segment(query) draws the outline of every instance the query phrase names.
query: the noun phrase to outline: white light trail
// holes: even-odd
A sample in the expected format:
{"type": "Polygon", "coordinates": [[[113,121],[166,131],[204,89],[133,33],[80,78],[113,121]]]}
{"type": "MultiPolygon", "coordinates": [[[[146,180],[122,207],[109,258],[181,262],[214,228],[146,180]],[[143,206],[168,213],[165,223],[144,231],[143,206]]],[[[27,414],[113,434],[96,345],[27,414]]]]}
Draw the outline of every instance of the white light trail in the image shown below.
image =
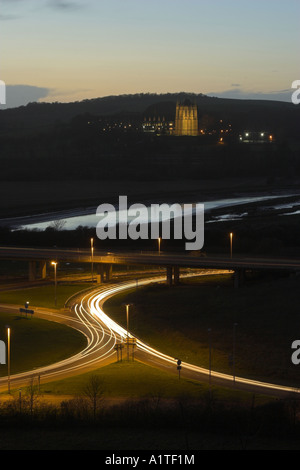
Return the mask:
{"type": "MultiPolygon", "coordinates": [[[[110,331],[114,331],[118,336],[124,340],[127,338],[127,331],[106,315],[103,309],[104,302],[114,295],[116,295],[126,290],[133,288],[136,284],[132,281],[119,285],[113,286],[102,292],[94,294],[90,303],[91,313],[96,316],[108,327],[110,331]]],[[[235,376],[235,383],[238,383],[246,385],[260,387],[267,390],[298,393],[300,392],[297,388],[263,382],[235,376]]],[[[182,362],[181,367],[200,374],[210,375],[213,377],[224,380],[226,382],[233,382],[233,377],[234,376],[214,371],[210,371],[204,368],[187,363],[182,362]]],[[[138,349],[170,364],[176,365],[177,360],[156,350],[150,346],[142,342],[140,339],[136,338],[136,345],[138,349]]],[[[149,284],[153,282],[159,282],[165,280],[165,276],[160,278],[150,278],[142,280],[139,280],[139,286],[149,284]]],[[[211,274],[216,274],[223,273],[226,271],[213,271],[208,273],[211,274]]],[[[130,338],[135,338],[132,334],[128,333],[130,338]]],[[[186,277],[191,277],[191,274],[187,274],[186,277]]],[[[208,274],[206,270],[205,274],[208,274]]],[[[199,273],[194,275],[199,275],[199,273]]]]}

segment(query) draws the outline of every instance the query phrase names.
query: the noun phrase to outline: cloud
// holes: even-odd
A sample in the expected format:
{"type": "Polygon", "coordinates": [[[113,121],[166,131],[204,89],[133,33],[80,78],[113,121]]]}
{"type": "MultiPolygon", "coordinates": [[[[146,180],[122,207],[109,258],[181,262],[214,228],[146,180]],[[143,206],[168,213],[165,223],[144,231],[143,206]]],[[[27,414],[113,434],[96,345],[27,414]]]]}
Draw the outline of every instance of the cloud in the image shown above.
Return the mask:
{"type": "Polygon", "coordinates": [[[48,3],[50,7],[62,10],[71,10],[76,9],[82,6],[82,4],[81,3],[69,0],[48,0],[48,3]]]}
{"type": "MultiPolygon", "coordinates": [[[[75,10],[87,5],[87,1],[84,4],[82,0],[0,0],[0,4],[8,6],[13,8],[17,5],[23,5],[27,6],[31,5],[36,4],[40,7],[46,7],[62,11],[68,11],[75,10]]],[[[8,13],[0,13],[0,21],[3,20],[14,19],[19,18],[19,15],[12,14],[8,13]]]]}
{"type": "Polygon", "coordinates": [[[1,109],[13,108],[26,105],[31,102],[37,102],[42,99],[50,95],[52,89],[34,86],[26,85],[6,85],[6,105],[1,105],[0,108],[1,109]]]}
{"type": "MultiPolygon", "coordinates": [[[[8,12],[8,13],[2,11],[0,14],[0,21],[7,21],[14,20],[20,18],[20,16],[21,15],[8,12]]],[[[4,9],[5,7],[5,5],[11,6],[13,4],[17,4],[23,1],[24,0],[0,0],[0,7],[2,4],[4,9]]]]}
{"type": "Polygon", "coordinates": [[[72,6],[82,4],[82,0],[5,0],[0,0],[0,4],[2,3],[4,4],[31,3],[35,2],[40,4],[41,2],[42,1],[45,3],[43,4],[48,4],[55,7],[61,8],[65,8],[72,7],[72,6]]]}
{"type": "Polygon", "coordinates": [[[84,94],[89,92],[93,90],[92,89],[84,88],[79,88],[77,89],[70,89],[66,90],[60,89],[62,90],[55,89],[49,90],[49,94],[48,96],[49,98],[53,98],[56,100],[58,97],[63,96],[65,100],[66,97],[79,94],[84,95],[84,94]]]}
{"type": "Polygon", "coordinates": [[[0,14],[0,21],[5,21],[14,20],[20,18],[20,16],[19,15],[7,14],[0,14]]]}
{"type": "Polygon", "coordinates": [[[240,88],[237,83],[236,85],[232,84],[233,88],[219,92],[211,92],[206,95],[211,96],[222,98],[234,99],[257,100],[267,100],[278,101],[291,102],[292,88],[288,89],[278,90],[267,92],[259,92],[247,91],[240,88]]]}

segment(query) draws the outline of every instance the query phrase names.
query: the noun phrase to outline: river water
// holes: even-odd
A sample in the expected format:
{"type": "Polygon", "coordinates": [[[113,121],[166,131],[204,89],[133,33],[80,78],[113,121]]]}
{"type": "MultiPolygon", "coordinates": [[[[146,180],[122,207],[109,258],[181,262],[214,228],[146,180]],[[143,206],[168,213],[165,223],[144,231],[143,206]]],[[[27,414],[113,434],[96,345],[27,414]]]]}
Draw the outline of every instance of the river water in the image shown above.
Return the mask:
{"type": "MultiPolygon", "coordinates": [[[[209,219],[207,223],[213,223],[231,220],[236,220],[247,217],[248,213],[246,207],[254,203],[262,203],[259,209],[264,210],[263,203],[268,202],[268,209],[273,209],[277,210],[284,209],[290,210],[296,208],[294,212],[281,213],[280,215],[290,215],[299,213],[300,199],[300,195],[293,194],[287,195],[254,196],[246,197],[226,198],[204,202],[204,213],[210,215],[209,219]],[[217,209],[225,209],[228,208],[230,210],[219,215],[213,216],[213,211],[217,209]],[[289,198],[293,197],[294,200],[290,202],[283,202],[283,198],[289,198]],[[238,210],[238,206],[242,206],[242,210],[238,210]],[[274,205],[269,203],[274,199],[274,205]],[[232,209],[236,207],[237,210],[233,212],[232,209]],[[299,195],[299,199],[294,198],[299,195]]],[[[81,226],[95,228],[100,219],[99,215],[96,215],[96,207],[87,211],[73,215],[71,211],[64,213],[48,214],[43,214],[40,218],[41,220],[34,222],[35,218],[28,218],[28,222],[24,223],[24,220],[18,224],[18,229],[43,230],[52,225],[54,220],[63,220],[63,229],[68,230],[73,230],[81,226]]],[[[105,220],[108,225],[114,225],[117,217],[117,221],[121,218],[126,216],[128,223],[136,217],[127,212],[126,215],[116,207],[114,211],[106,216],[105,220]]],[[[144,220],[139,216],[139,223],[146,223],[150,221],[151,205],[149,205],[144,220]]],[[[193,203],[193,211],[195,211],[196,203],[193,203]]],[[[177,215],[181,217],[181,209],[177,215]]],[[[202,201],[196,204],[202,204],[202,201]]],[[[183,207],[183,203],[179,206],[183,207]]]]}

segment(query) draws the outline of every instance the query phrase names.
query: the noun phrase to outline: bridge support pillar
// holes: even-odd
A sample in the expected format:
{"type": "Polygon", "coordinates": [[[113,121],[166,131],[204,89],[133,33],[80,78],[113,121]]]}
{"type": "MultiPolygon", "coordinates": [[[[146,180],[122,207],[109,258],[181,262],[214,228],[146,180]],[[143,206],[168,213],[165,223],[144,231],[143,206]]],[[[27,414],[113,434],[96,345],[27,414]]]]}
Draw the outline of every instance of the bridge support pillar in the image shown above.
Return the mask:
{"type": "Polygon", "coordinates": [[[103,264],[100,264],[100,263],[96,265],[96,280],[99,284],[104,282],[104,268],[103,264]]]}
{"type": "Polygon", "coordinates": [[[235,288],[239,288],[243,283],[244,282],[245,274],[244,269],[237,269],[234,273],[234,286],[235,288]]]}
{"type": "Polygon", "coordinates": [[[179,284],[180,274],[179,268],[178,266],[172,267],[173,266],[168,266],[167,269],[167,284],[170,286],[179,284]]]}
{"type": "Polygon", "coordinates": [[[178,285],[179,283],[180,273],[179,268],[180,267],[176,266],[172,269],[174,269],[174,285],[178,285]]]}
{"type": "Polygon", "coordinates": [[[46,261],[40,261],[39,264],[39,276],[41,279],[45,279],[47,274],[47,268],[46,270],[47,265],[46,261]]]}
{"type": "Polygon", "coordinates": [[[102,283],[105,281],[110,281],[112,277],[112,264],[110,264],[98,263],[96,266],[97,276],[96,274],[97,282],[98,283],[102,283]]]}
{"type": "Polygon", "coordinates": [[[29,281],[33,281],[36,280],[36,262],[34,261],[29,261],[29,281]]]}
{"type": "Polygon", "coordinates": [[[105,267],[106,281],[110,281],[112,277],[112,264],[106,264],[105,267]]]}

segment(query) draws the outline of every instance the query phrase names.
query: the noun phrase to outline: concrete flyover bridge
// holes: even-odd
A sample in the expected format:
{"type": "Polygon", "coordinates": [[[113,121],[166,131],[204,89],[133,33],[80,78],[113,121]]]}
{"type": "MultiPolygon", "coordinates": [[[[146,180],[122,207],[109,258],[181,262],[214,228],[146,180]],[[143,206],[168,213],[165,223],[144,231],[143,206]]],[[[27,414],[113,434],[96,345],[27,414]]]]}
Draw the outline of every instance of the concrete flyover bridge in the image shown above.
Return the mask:
{"type": "Polygon", "coordinates": [[[46,277],[47,264],[52,262],[87,263],[93,263],[97,276],[97,282],[109,281],[111,278],[113,265],[152,266],[166,269],[166,279],[169,284],[176,284],[179,280],[181,268],[227,270],[235,273],[235,285],[238,286],[242,281],[247,270],[258,271],[269,270],[296,273],[300,272],[300,259],[243,257],[239,256],[230,257],[219,255],[195,256],[193,252],[182,253],[162,252],[146,252],[140,251],[132,252],[120,251],[110,252],[98,250],[93,251],[86,249],[33,248],[25,247],[0,247],[0,260],[21,260],[29,262],[29,279],[34,280],[38,278],[42,279],[46,277]]]}

